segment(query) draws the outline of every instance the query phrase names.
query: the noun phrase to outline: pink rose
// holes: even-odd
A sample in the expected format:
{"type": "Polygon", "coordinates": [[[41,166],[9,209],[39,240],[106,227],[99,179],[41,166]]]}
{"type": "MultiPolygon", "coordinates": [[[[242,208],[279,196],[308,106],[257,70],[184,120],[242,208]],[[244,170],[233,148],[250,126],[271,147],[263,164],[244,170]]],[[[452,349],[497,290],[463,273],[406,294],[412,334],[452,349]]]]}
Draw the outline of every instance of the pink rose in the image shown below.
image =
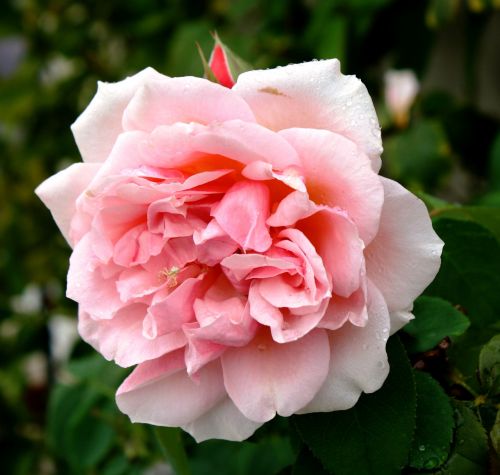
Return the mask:
{"type": "Polygon", "coordinates": [[[82,337],[106,357],[123,366],[138,365],[117,391],[117,405],[134,421],[182,427],[198,440],[213,438],[243,440],[276,415],[347,409],[355,404],[361,393],[377,391],[388,374],[386,338],[410,320],[413,301],[431,281],[439,268],[442,243],[434,232],[424,204],[395,182],[379,176],[381,140],[377,116],[366,88],[357,77],[341,75],[338,60],[327,60],[241,74],[232,90],[195,77],[168,78],[149,68],[116,84],[100,83],[95,98],[71,128],[84,160],[49,178],[37,190],[73,249],[68,276],[67,296],[79,303],[79,330],[82,337]]]}

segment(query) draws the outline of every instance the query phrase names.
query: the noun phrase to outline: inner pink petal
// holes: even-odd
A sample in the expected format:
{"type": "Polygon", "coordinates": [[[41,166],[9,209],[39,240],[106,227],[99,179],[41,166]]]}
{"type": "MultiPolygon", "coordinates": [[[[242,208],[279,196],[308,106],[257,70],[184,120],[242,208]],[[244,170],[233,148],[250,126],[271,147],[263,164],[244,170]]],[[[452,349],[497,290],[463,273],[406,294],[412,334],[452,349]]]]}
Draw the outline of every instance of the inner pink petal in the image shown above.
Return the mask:
{"type": "Polygon", "coordinates": [[[270,192],[265,184],[246,180],[237,183],[230,188],[212,212],[213,216],[224,231],[245,250],[253,249],[259,252],[265,252],[270,246],[272,241],[266,221],[270,212],[270,192]]]}

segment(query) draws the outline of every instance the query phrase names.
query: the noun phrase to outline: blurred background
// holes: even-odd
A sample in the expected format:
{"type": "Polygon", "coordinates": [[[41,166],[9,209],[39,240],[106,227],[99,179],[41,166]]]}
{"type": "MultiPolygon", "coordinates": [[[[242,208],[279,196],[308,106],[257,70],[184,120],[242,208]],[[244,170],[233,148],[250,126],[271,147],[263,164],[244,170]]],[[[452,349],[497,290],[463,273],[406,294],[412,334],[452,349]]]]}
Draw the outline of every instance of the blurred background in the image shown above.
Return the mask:
{"type": "MultiPolygon", "coordinates": [[[[372,96],[380,118],[385,149],[382,174],[398,180],[431,203],[437,197],[448,202],[500,207],[500,0],[227,0],[193,1],[130,0],[126,1],[2,0],[0,20],[0,440],[3,474],[90,474],[117,475],[173,473],[150,427],[132,424],[115,409],[114,391],[127,372],[108,363],[76,336],[76,306],[64,297],[65,278],[70,250],[33,190],[42,180],[80,158],[69,127],[95,94],[97,80],[117,81],[150,65],[167,76],[202,75],[203,70],[194,42],[198,42],[208,57],[213,43],[210,32],[216,30],[227,45],[258,69],[319,58],[340,58],[343,72],[361,77],[372,96]]],[[[293,438],[288,437],[287,421],[279,419],[261,429],[250,441],[240,444],[212,441],[199,445],[175,431],[165,432],[166,446],[178,451],[181,436],[186,448],[192,474],[274,474],[293,461],[293,438]]]]}

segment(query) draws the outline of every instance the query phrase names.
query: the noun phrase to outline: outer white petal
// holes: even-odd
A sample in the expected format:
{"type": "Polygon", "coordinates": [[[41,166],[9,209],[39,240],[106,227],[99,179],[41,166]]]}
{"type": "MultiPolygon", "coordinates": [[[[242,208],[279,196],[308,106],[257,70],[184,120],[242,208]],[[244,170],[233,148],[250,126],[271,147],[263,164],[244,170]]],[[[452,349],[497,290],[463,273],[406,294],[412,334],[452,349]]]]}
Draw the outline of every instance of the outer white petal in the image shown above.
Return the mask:
{"type": "Polygon", "coordinates": [[[66,240],[71,244],[69,237],[69,231],[71,220],[75,212],[75,202],[78,196],[84,191],[100,168],[100,164],[76,163],[50,177],[37,187],[35,192],[51,212],[54,219],[66,240]]]}
{"type": "Polygon", "coordinates": [[[149,81],[166,79],[167,78],[150,67],[146,69],[134,75],[116,83],[107,83],[99,82],[96,94],[87,107],[71,127],[76,143],[85,162],[102,162],[106,160],[118,135],[123,131],[122,124],[122,118],[124,110],[137,90],[149,81]]]}
{"type": "Polygon", "coordinates": [[[376,391],[381,387],[389,372],[385,347],[389,335],[390,317],[382,295],[374,285],[369,282],[368,287],[368,321],[365,327],[357,327],[347,322],[341,329],[329,333],[331,350],[330,369],[324,384],[311,402],[298,412],[300,413],[325,412],[347,409],[353,407],[359,398],[362,392],[369,393],[376,391]]]}
{"type": "Polygon", "coordinates": [[[391,323],[391,327],[390,334],[392,335],[400,329],[404,327],[407,323],[415,318],[415,317],[410,310],[401,310],[399,311],[391,312],[390,315],[391,323]]]}
{"type": "Polygon", "coordinates": [[[379,123],[371,98],[365,86],[358,78],[341,74],[339,60],[331,60],[307,62],[274,69],[249,71],[241,74],[232,90],[241,95],[251,107],[259,123],[273,130],[297,127],[327,129],[341,134],[355,142],[362,151],[371,158],[374,169],[378,171],[380,167],[380,157],[382,147],[379,123]]]}
{"type": "Polygon", "coordinates": [[[392,180],[381,178],[384,188],[385,197],[383,206],[378,234],[365,250],[367,275],[383,294],[391,313],[410,309],[415,298],[432,282],[440,267],[440,259],[443,243],[434,231],[428,212],[423,202],[400,185],[392,180]]]}
{"type": "Polygon", "coordinates": [[[241,441],[246,439],[252,435],[262,424],[250,420],[243,415],[228,397],[205,414],[188,424],[181,427],[194,437],[197,442],[201,442],[210,439],[221,439],[233,441],[241,441]]]}

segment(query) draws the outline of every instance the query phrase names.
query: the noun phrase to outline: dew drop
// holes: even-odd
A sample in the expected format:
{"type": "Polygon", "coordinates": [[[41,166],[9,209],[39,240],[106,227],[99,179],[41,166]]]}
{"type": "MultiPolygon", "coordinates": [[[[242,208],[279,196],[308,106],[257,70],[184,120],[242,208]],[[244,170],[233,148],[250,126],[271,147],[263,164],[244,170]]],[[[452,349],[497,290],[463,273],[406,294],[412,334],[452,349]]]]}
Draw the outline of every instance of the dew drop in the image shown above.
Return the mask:
{"type": "Polygon", "coordinates": [[[418,451],[425,451],[426,449],[425,445],[420,445],[418,449],[420,450],[418,451]]]}

